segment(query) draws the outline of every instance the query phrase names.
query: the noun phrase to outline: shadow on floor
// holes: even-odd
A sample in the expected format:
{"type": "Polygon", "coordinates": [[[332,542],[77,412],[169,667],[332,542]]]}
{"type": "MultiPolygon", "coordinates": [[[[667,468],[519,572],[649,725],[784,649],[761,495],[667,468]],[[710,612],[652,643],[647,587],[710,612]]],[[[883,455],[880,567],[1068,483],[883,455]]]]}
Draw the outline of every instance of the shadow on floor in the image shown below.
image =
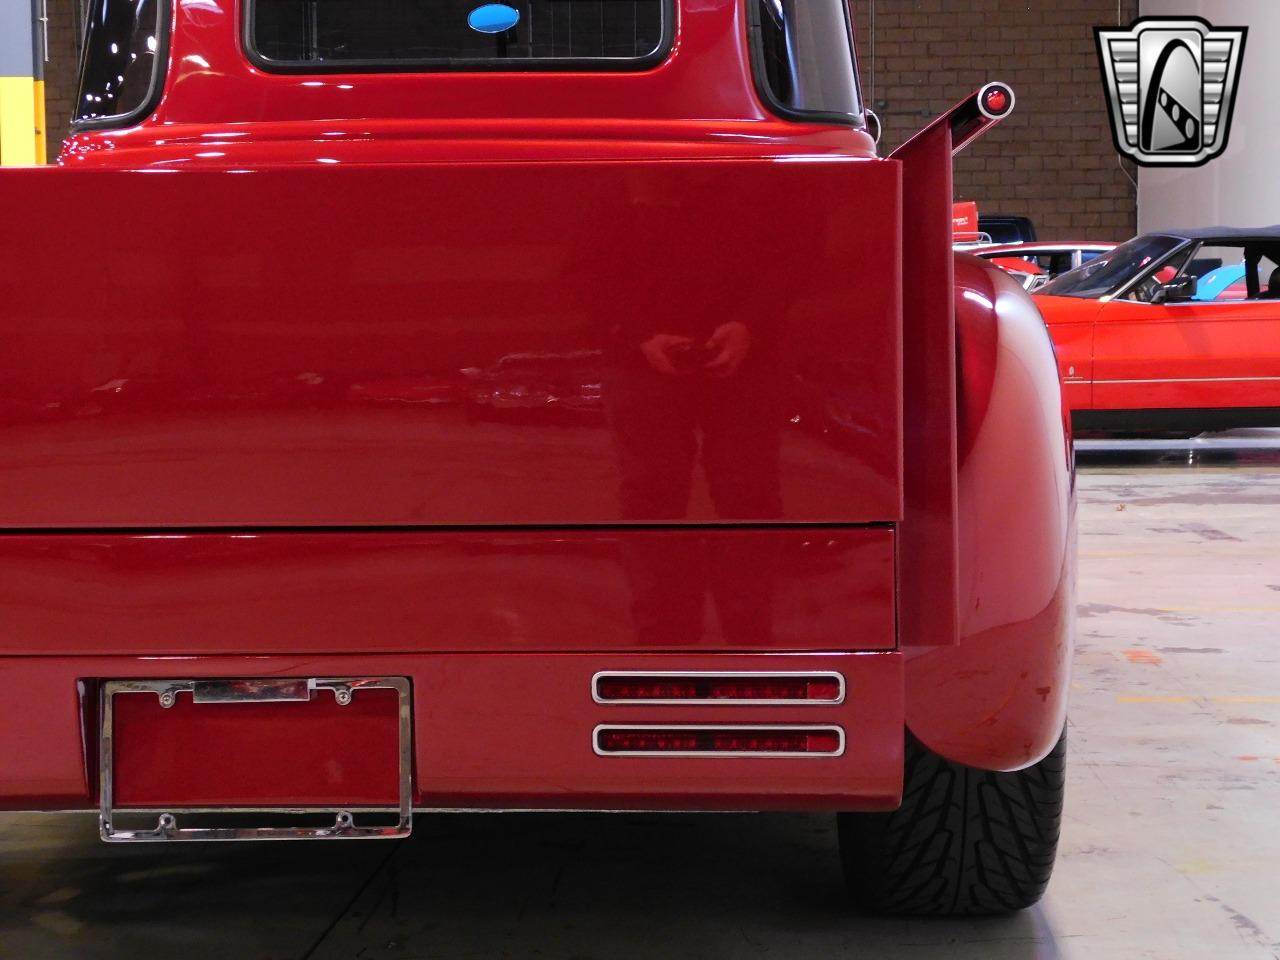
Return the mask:
{"type": "Polygon", "coordinates": [[[413,839],[400,850],[330,934],[315,957],[407,958],[478,956],[595,958],[864,957],[1032,958],[1058,956],[1039,912],[997,919],[931,922],[856,917],[848,909],[839,868],[833,817],[820,815],[443,815],[422,819],[413,839]]]}
{"type": "Polygon", "coordinates": [[[949,960],[1026,960],[1060,956],[1041,910],[982,920],[928,921],[858,917],[846,908],[832,817],[823,815],[439,814],[417,817],[414,836],[403,843],[354,842],[116,847],[98,845],[88,818],[75,818],[63,844],[8,863],[19,882],[4,895],[0,937],[25,959],[127,956],[270,958],[356,958],[360,960],[475,957],[635,958],[826,957],[945,957],[949,960]]]}

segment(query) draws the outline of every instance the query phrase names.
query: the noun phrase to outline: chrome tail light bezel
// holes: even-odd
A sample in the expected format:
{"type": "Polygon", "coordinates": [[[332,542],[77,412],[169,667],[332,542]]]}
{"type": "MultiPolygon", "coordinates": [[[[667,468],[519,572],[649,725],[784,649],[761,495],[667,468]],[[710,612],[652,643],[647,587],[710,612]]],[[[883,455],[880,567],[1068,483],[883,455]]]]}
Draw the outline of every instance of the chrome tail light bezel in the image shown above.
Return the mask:
{"type": "Polygon", "coordinates": [[[605,706],[709,706],[732,707],[742,706],[817,707],[830,707],[842,705],[846,700],[847,684],[843,673],[830,670],[794,671],[703,671],[607,670],[596,672],[591,679],[591,693],[594,703],[605,706]],[[742,680],[746,681],[793,680],[800,678],[810,678],[835,681],[838,692],[834,698],[676,698],[670,699],[648,698],[607,698],[600,695],[601,680],[619,679],[664,681],[686,679],[702,680],[742,680]]]}
{"type": "Polygon", "coordinates": [[[848,744],[844,728],[835,724],[756,724],[744,723],[712,724],[616,723],[612,724],[599,724],[592,730],[592,748],[597,756],[612,758],[644,757],[657,758],[749,759],[830,759],[844,756],[848,744]],[[786,751],[648,750],[605,750],[600,748],[600,734],[612,731],[643,732],[732,732],[750,735],[766,735],[776,733],[810,733],[835,734],[838,746],[832,751],[786,751]]]}

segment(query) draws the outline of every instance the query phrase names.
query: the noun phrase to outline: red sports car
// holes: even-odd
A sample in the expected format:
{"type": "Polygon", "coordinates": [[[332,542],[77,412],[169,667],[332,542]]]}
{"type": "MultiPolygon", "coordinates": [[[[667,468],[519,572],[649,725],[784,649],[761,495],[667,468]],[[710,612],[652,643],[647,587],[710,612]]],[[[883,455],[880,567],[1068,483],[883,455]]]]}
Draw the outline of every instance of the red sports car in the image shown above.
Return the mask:
{"type": "Polygon", "coordinates": [[[1035,298],[1053,336],[1074,426],[1081,431],[1194,433],[1210,429],[1280,425],[1280,226],[1257,228],[1212,228],[1161,232],[1138,237],[1042,287],[1035,298]]]}

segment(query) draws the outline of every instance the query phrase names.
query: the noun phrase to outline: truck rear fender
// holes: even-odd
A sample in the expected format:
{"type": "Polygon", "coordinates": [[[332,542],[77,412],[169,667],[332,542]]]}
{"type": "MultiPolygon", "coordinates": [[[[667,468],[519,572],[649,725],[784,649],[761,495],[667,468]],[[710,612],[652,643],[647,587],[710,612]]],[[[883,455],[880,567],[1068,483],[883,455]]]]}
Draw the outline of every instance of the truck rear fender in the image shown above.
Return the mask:
{"type": "Polygon", "coordinates": [[[958,534],[959,642],[956,646],[906,649],[906,724],[923,743],[953,761],[987,769],[1016,769],[1037,761],[1057,743],[1065,718],[1073,637],[1075,544],[1074,527],[1074,481],[1070,435],[1062,413],[1061,389],[1048,332],[1031,299],[1003,270],[962,254],[955,259],[958,396],[957,530],[958,534]]]}
{"type": "Polygon", "coordinates": [[[1010,88],[991,83],[932,122],[891,155],[903,165],[903,260],[915,269],[903,292],[903,518],[899,534],[899,630],[906,661],[906,725],[929,748],[956,762],[989,769],[1017,769],[1041,759],[1057,741],[1064,721],[1070,656],[1074,550],[1070,443],[1062,416],[1061,393],[1047,330],[1029,297],[999,269],[951,250],[952,156],[1008,115],[1015,101],[1010,88]]]}

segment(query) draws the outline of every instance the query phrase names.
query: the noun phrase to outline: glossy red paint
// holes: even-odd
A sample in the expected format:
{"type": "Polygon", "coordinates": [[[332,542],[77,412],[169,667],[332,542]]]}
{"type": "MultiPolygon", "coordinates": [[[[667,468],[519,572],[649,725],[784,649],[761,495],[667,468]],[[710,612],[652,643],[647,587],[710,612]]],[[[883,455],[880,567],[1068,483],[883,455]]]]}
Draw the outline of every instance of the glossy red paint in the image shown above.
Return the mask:
{"type": "Polygon", "coordinates": [[[924,650],[906,649],[907,726],[932,749],[958,761],[981,768],[1014,769],[1036,762],[1058,740],[1065,718],[1073,644],[1075,541],[1073,454],[1065,429],[1060,390],[1045,325],[1016,282],[1002,271],[971,256],[956,258],[957,334],[961,365],[958,486],[960,601],[959,642],[957,646],[924,650]]]}
{"type": "Polygon", "coordinates": [[[1044,273],[1040,266],[1033,262],[1014,257],[988,257],[993,264],[1008,272],[1017,272],[1034,275],[1039,275],[1044,273]]]}
{"type": "Polygon", "coordinates": [[[1093,407],[1093,350],[1094,330],[1093,321],[1101,304],[1095,300],[1037,295],[1035,301],[1047,323],[1055,345],[1055,351],[1065,399],[1071,410],[1086,409],[1093,407]]]}
{"type": "MultiPolygon", "coordinates": [[[[412,680],[417,806],[693,809],[888,809],[900,802],[904,726],[951,759],[1006,770],[1038,760],[1061,732],[1070,639],[1070,463],[1048,343],[1034,310],[992,267],[952,266],[950,154],[991,127],[971,96],[886,161],[861,130],[772,118],[755,91],[740,0],[681,0],[674,52],[663,65],[639,73],[264,74],[243,56],[234,0],[175,0],[164,94],[155,113],[131,130],[78,133],[57,170],[0,172],[0,260],[25,277],[0,303],[0,656],[9,692],[0,711],[0,808],[76,808],[93,804],[98,683],[115,678],[402,676],[412,680]],[[841,672],[848,684],[844,702],[758,706],[595,703],[591,677],[611,670],[841,672]],[[591,748],[596,724],[836,724],[847,734],[842,756],[773,758],[599,757],[591,748]],[[48,298],[61,281],[30,231],[54,208],[69,211],[55,238],[84,296],[48,298]],[[691,370],[727,340],[746,353],[724,380],[691,370]],[[931,270],[903,288],[902,250],[931,270]],[[652,345],[656,336],[683,338],[680,351],[652,345]],[[699,444],[706,484],[693,483],[699,444]]],[[[263,773],[257,797],[336,797],[295,768],[273,775],[272,750],[245,743],[243,761],[263,773]]],[[[133,802],[195,805],[214,792],[209,780],[145,778],[135,769],[133,802]]],[[[142,757],[158,723],[125,724],[142,757]]]]}
{"type": "Polygon", "coordinates": [[[1224,301],[1151,305],[1117,300],[1102,306],[1093,317],[1093,404],[1094,409],[1245,407],[1280,407],[1280,303],[1273,301],[1224,301]]]}
{"type": "Polygon", "coordinates": [[[1223,300],[1201,303],[1148,304],[1117,300],[1106,302],[1068,297],[1036,297],[1058,347],[1059,359],[1073,410],[1198,409],[1280,407],[1280,306],[1274,301],[1223,300]]]}
{"type": "Polygon", "coordinates": [[[902,233],[904,261],[912,263],[914,273],[904,288],[902,330],[903,404],[903,518],[899,530],[899,595],[900,639],[904,647],[949,646],[960,641],[960,507],[958,499],[959,394],[956,329],[959,294],[954,278],[953,238],[956,212],[953,202],[952,157],[999,122],[987,100],[993,93],[1007,97],[1003,110],[1012,108],[1013,92],[1003,84],[993,82],[940,116],[898,148],[890,157],[903,165],[902,233]]]}
{"type": "Polygon", "coordinates": [[[539,159],[672,158],[835,154],[842,157],[875,157],[875,144],[865,132],[844,127],[786,122],[770,114],[756,94],[747,48],[745,14],[741,0],[702,0],[677,2],[677,37],[670,57],[656,68],[637,72],[483,72],[278,74],[256,69],[244,55],[239,26],[244,4],[238,0],[174,0],[167,72],[163,96],[154,114],[130,130],[82,132],[67,143],[61,159],[64,164],[142,167],[342,163],[539,159]]]}
{"type": "Polygon", "coordinates": [[[886,233],[847,228],[863,216],[891,226],[896,215],[897,165],[834,159],[793,164],[761,160],[472,163],[153,173],[44,169],[6,173],[0,262],[23,265],[25,283],[7,292],[0,330],[9,348],[0,359],[6,446],[18,452],[0,471],[0,524],[12,528],[778,521],[888,523],[899,518],[899,281],[880,255],[886,233]],[[734,376],[666,375],[653,369],[642,348],[655,335],[690,337],[700,346],[729,319],[747,338],[747,356],[734,376]],[[91,314],[81,298],[47,296],[62,283],[64,262],[33,256],[29,226],[49,208],[72,209],[109,229],[61,234],[58,248],[95,281],[91,314]],[[386,405],[364,402],[365,384],[390,381],[456,385],[456,403],[386,405]],[[688,493],[700,430],[710,490],[688,493]],[[548,388],[577,402],[575,418],[547,399],[548,388]]]}
{"type": "MultiPolygon", "coordinates": [[[[11,690],[0,731],[0,754],[7,758],[0,784],[0,809],[85,809],[96,804],[96,690],[82,678],[225,677],[252,671],[255,676],[406,676],[413,682],[415,805],[420,808],[693,809],[888,809],[899,803],[902,773],[902,654],[891,652],[836,654],[680,654],[590,653],[433,654],[240,657],[20,657],[1,660],[11,690]],[[591,697],[591,678],[601,670],[688,671],[708,668],[743,671],[838,671],[847,678],[850,694],[842,704],[779,706],[633,706],[596,704],[591,697]],[[591,749],[594,726],[615,723],[778,724],[834,724],[846,730],[846,750],[840,757],[740,758],[599,757],[591,749]]],[[[275,757],[269,745],[247,746],[241,762],[258,772],[274,797],[288,793],[287,767],[272,779],[275,757]]],[[[164,800],[198,803],[201,780],[168,783],[164,800]]],[[[299,801],[318,794],[324,783],[323,770],[292,786],[299,801]]],[[[152,724],[135,730],[142,737],[164,735],[152,724]]],[[[334,733],[345,744],[351,735],[334,733]]]]}
{"type": "Polygon", "coordinates": [[[328,694],[306,703],[196,704],[189,693],[179,693],[173,706],[164,708],[154,693],[114,695],[112,708],[113,764],[113,803],[121,807],[180,806],[197,796],[207,806],[397,806],[398,797],[398,692],[390,689],[362,690],[344,707],[328,694]]]}
{"type": "Polygon", "coordinates": [[[883,527],[735,528],[731,530],[593,530],[242,532],[215,534],[12,534],[0,536],[0,656],[320,655],[431,652],[702,651],[710,656],[727,649],[823,651],[892,649],[895,645],[894,531],[883,527]]]}
{"type": "Polygon", "coordinates": [[[904,433],[902,443],[904,512],[899,534],[901,546],[899,566],[900,626],[903,645],[949,645],[958,641],[958,578],[956,472],[956,374],[955,311],[951,239],[953,130],[945,115],[898,149],[892,157],[903,165],[903,256],[917,268],[903,295],[903,343],[912,345],[902,353],[903,384],[902,395],[904,433]]]}

